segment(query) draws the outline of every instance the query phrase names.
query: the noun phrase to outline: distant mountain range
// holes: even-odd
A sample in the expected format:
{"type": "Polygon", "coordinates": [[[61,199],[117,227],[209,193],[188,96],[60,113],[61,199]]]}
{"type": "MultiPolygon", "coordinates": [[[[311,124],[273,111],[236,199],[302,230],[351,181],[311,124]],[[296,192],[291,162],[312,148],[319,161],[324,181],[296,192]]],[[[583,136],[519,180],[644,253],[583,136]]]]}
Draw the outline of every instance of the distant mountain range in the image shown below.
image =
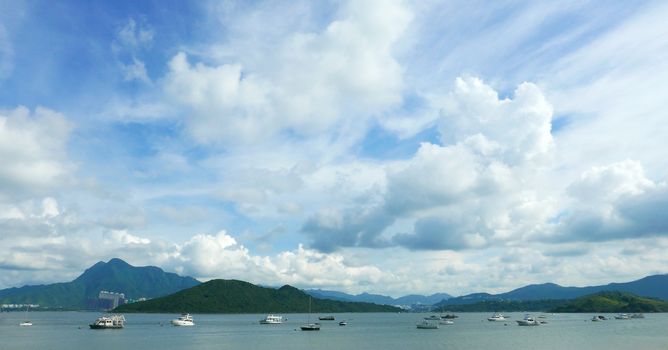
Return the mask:
{"type": "MultiPolygon", "coordinates": [[[[171,313],[189,312],[195,313],[308,313],[309,295],[298,289],[288,285],[276,289],[257,286],[247,282],[235,280],[212,280],[194,287],[163,297],[145,301],[122,305],[115,309],[116,312],[140,312],[171,313]]],[[[401,310],[392,306],[358,302],[350,302],[312,298],[311,307],[313,313],[358,312],[396,312],[401,310]]]]}
{"type": "Polygon", "coordinates": [[[432,305],[446,299],[452,298],[452,296],[446,293],[438,293],[426,296],[416,294],[403,296],[396,299],[388,296],[376,294],[363,293],[355,295],[334,291],[315,289],[305,290],[305,292],[314,297],[325,299],[344,301],[363,302],[373,303],[381,305],[408,306],[417,304],[432,305]]]}
{"type": "Polygon", "coordinates": [[[42,307],[72,309],[85,309],[89,299],[97,297],[101,290],[122,293],[129,299],[152,298],[163,296],[201,284],[196,279],[189,277],[182,277],[173,273],[168,273],[157,267],[150,266],[142,267],[135,267],[120,259],[112,259],[107,262],[98,262],[73,281],[69,282],[44,285],[34,285],[0,290],[0,304],[38,304],[42,307]]]}
{"type": "Polygon", "coordinates": [[[640,296],[668,300],[668,274],[649,276],[635,281],[623,283],[611,283],[606,285],[583,287],[564,287],[554,283],[536,284],[523,287],[504,293],[499,294],[477,293],[467,295],[448,299],[436,304],[435,307],[446,307],[449,305],[459,305],[493,301],[518,301],[541,300],[559,300],[572,299],[591,294],[607,291],[619,291],[632,293],[640,296]]]}

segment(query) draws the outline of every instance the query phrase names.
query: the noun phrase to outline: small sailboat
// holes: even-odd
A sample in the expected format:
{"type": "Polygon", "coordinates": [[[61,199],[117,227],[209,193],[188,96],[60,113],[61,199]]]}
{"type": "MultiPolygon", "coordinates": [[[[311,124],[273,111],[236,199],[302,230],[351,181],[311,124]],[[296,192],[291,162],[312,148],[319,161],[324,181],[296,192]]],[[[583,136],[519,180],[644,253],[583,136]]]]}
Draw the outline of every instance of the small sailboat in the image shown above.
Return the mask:
{"type": "Polygon", "coordinates": [[[319,331],[320,329],[320,324],[318,323],[312,323],[310,322],[311,310],[311,298],[309,295],[309,307],[308,322],[300,327],[302,331],[319,331]]]}
{"type": "Polygon", "coordinates": [[[30,320],[26,320],[28,319],[28,312],[30,305],[29,305],[26,307],[25,320],[18,325],[24,327],[33,326],[33,324],[30,320]]]}

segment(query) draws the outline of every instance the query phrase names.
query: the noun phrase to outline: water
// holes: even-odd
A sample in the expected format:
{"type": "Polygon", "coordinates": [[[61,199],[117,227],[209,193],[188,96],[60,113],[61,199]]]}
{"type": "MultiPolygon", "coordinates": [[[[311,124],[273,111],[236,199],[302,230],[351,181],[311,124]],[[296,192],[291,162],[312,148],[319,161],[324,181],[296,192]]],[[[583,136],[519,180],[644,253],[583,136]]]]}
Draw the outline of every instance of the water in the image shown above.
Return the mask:
{"type": "MultiPolygon", "coordinates": [[[[87,325],[95,320],[98,314],[85,312],[30,312],[29,317],[34,323],[33,327],[18,327],[25,316],[22,312],[0,313],[0,350],[28,349],[55,350],[93,349],[100,350],[114,349],[152,350],[185,349],[201,350],[212,349],[288,349],[292,350],[335,349],[355,350],[360,349],[387,350],[402,349],[542,349],[609,349],[668,349],[668,314],[646,314],[646,319],[616,320],[589,322],[593,314],[560,314],[547,316],[548,325],[536,327],[520,327],[513,321],[495,323],[486,321],[489,313],[460,313],[454,325],[442,325],[436,330],[417,330],[415,324],[428,314],[334,314],[337,321],[320,321],[322,328],[320,332],[303,332],[296,329],[308,319],[306,314],[283,314],[289,319],[283,325],[260,325],[257,321],[266,315],[194,315],[196,327],[172,327],[168,322],[179,315],[172,314],[126,314],[126,328],[121,330],[89,330],[87,325]],[[338,320],[348,320],[348,326],[338,326],[338,320]]],[[[524,314],[510,313],[511,320],[521,319],[524,314]]]]}

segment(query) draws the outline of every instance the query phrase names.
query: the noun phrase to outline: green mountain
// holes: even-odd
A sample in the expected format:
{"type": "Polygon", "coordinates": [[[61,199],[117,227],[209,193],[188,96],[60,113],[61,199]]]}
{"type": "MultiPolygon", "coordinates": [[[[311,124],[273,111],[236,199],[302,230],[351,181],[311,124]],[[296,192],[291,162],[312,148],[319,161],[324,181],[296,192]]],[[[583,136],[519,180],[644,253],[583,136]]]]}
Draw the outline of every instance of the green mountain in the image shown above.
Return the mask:
{"type": "Polygon", "coordinates": [[[668,312],[668,302],[660,300],[642,297],[630,293],[624,292],[613,291],[611,292],[602,292],[578,298],[565,305],[554,308],[551,312],[558,312],[563,313],[567,312],[576,313],[616,313],[661,312],[668,312]]]}
{"type": "MultiPolygon", "coordinates": [[[[270,312],[291,313],[308,312],[309,295],[298,289],[288,285],[277,289],[261,287],[246,282],[235,280],[218,280],[210,281],[165,297],[120,306],[114,310],[118,312],[177,313],[183,312],[200,313],[266,313],[270,312]]],[[[402,310],[391,306],[357,302],[347,302],[312,298],[312,313],[359,312],[397,312],[402,310]]]]}
{"type": "Polygon", "coordinates": [[[42,307],[70,309],[85,309],[89,299],[97,298],[99,292],[103,290],[125,294],[126,298],[135,299],[143,297],[154,298],[170,294],[199,284],[200,282],[190,277],[182,277],[172,273],[167,273],[159,268],[151,266],[141,267],[135,267],[119,259],[112,259],[108,262],[98,262],[73,281],[65,283],[58,283],[46,285],[36,285],[0,290],[0,304],[38,304],[42,307]]]}

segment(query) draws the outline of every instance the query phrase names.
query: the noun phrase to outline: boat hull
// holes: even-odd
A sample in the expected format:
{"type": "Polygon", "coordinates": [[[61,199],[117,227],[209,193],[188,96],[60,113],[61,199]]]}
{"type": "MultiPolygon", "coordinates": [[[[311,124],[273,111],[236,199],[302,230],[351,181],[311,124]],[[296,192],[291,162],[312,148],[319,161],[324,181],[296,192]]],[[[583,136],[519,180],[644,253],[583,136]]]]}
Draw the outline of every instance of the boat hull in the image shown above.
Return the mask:
{"type": "Polygon", "coordinates": [[[91,324],[90,326],[89,324],[90,329],[121,329],[124,327],[122,326],[108,326],[91,324]]]}

